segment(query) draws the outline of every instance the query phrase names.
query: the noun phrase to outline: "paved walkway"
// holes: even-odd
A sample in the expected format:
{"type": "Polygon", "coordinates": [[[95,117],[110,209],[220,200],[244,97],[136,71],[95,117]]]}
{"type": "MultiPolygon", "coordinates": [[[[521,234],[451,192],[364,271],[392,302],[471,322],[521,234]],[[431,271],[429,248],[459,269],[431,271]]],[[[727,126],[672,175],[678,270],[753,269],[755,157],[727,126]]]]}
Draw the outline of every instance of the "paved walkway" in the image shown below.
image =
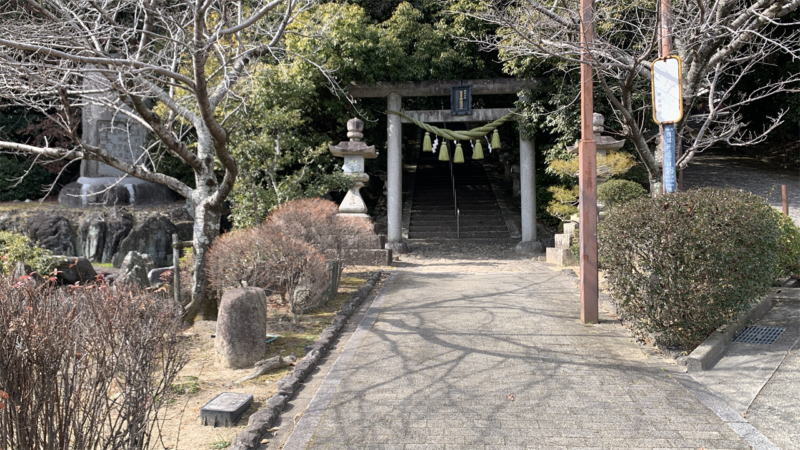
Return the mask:
{"type": "MultiPolygon", "coordinates": [[[[727,425],[672,377],[677,367],[641,352],[625,330],[608,316],[599,325],[589,326],[579,323],[578,292],[563,276],[539,263],[526,262],[529,271],[456,274],[425,270],[426,263],[395,274],[389,281],[309,405],[284,449],[410,449],[703,448],[745,449],[749,446],[727,425]]],[[[452,273],[469,266],[450,267],[452,273]]]]}
{"type": "Polygon", "coordinates": [[[769,203],[776,208],[781,209],[781,192],[780,185],[785,184],[788,188],[789,215],[800,227],[800,173],[796,169],[792,170],[780,169],[772,165],[758,161],[742,152],[734,150],[708,150],[695,157],[684,172],[684,182],[687,189],[711,186],[716,187],[731,187],[745,190],[757,195],[768,198],[769,203]]]}

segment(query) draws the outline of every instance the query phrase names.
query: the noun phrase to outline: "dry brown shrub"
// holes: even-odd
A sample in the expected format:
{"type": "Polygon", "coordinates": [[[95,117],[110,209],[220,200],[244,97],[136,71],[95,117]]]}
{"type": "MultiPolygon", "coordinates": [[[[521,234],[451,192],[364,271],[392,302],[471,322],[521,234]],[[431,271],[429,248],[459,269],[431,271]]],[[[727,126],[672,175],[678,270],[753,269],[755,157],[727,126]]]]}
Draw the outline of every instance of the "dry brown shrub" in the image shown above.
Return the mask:
{"type": "Polygon", "coordinates": [[[343,251],[346,247],[345,243],[348,237],[359,235],[370,235],[374,233],[371,221],[367,218],[338,215],[338,207],[334,202],[318,198],[294,200],[286,203],[271,212],[264,223],[260,225],[269,229],[271,233],[281,233],[302,240],[321,252],[328,250],[335,250],[336,258],[341,260],[343,251]]]}
{"type": "Polygon", "coordinates": [[[288,303],[295,318],[304,310],[318,305],[322,294],[328,284],[327,266],[323,255],[301,239],[281,233],[268,226],[259,226],[254,228],[232,232],[220,237],[209,250],[208,276],[212,287],[221,293],[225,290],[245,286],[253,286],[271,290],[278,290],[288,303]]]}
{"type": "Polygon", "coordinates": [[[270,242],[262,239],[258,227],[248,229],[236,230],[223,235],[215,241],[208,253],[207,275],[212,288],[220,293],[227,289],[248,286],[261,287],[267,289],[274,281],[274,275],[270,273],[267,255],[269,251],[270,242]]]}
{"type": "Polygon", "coordinates": [[[18,283],[5,276],[0,281],[0,372],[0,448],[19,449],[146,449],[157,441],[158,410],[169,400],[170,385],[187,359],[177,336],[180,329],[182,308],[162,296],[152,295],[132,287],[94,286],[57,288],[54,282],[39,284],[23,280],[18,283]]]}

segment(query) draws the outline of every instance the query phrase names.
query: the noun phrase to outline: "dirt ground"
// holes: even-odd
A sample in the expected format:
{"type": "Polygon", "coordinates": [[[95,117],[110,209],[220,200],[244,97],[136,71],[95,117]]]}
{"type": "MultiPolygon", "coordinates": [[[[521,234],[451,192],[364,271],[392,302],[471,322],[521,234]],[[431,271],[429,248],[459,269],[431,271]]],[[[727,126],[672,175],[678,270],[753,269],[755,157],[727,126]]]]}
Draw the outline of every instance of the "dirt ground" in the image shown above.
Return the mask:
{"type": "MultiPolygon", "coordinates": [[[[251,369],[228,369],[216,363],[213,334],[216,330],[216,322],[200,320],[184,332],[189,360],[171,387],[175,397],[161,413],[162,419],[159,423],[162,437],[156,448],[192,450],[221,449],[228,447],[235,434],[243,430],[250,415],[262,407],[270,397],[276,393],[276,382],[289,373],[294,367],[281,368],[253,380],[232,386],[226,386],[250,373],[251,369]],[[202,426],[199,417],[201,407],[222,392],[248,393],[253,395],[254,403],[234,428],[218,428],[202,426]]],[[[269,297],[267,325],[268,334],[279,335],[277,340],[269,344],[264,358],[294,354],[300,359],[305,355],[304,347],[314,342],[324,328],[330,324],[333,317],[352,294],[365,284],[371,271],[376,269],[369,267],[351,267],[344,270],[338,294],[333,301],[301,316],[299,325],[292,325],[288,308],[280,303],[280,296],[269,297]]]]}

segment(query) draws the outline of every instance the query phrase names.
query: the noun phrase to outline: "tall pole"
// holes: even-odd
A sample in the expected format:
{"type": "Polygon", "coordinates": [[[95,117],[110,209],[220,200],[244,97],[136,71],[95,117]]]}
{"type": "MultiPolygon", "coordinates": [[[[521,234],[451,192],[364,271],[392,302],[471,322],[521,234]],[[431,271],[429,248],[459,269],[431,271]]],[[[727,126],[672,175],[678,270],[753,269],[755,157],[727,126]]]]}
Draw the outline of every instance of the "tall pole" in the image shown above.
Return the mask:
{"type": "Polygon", "coordinates": [[[782,195],[782,208],[784,215],[788,216],[789,213],[788,208],[788,198],[787,185],[782,185],[781,191],[782,195]]]}
{"type": "Polygon", "coordinates": [[[579,146],[579,194],[580,246],[580,273],[581,319],[582,323],[595,323],[599,322],[598,305],[597,231],[596,154],[596,145],[593,135],[593,70],[590,62],[592,58],[589,50],[593,41],[594,27],[594,0],[580,0],[582,58],[581,71],[581,140],[579,146]]]}
{"type": "MultiPolygon", "coordinates": [[[[662,139],[661,138],[662,151],[662,184],[664,192],[671,193],[676,191],[676,181],[674,173],[674,169],[676,158],[675,152],[682,150],[676,148],[675,128],[673,123],[665,123],[661,125],[662,139]]],[[[658,27],[659,47],[659,56],[665,58],[671,55],[672,48],[671,33],[671,27],[670,0],[659,0],[659,14],[660,22],[658,27]]],[[[682,188],[682,171],[677,182],[679,188],[682,188]]]]}

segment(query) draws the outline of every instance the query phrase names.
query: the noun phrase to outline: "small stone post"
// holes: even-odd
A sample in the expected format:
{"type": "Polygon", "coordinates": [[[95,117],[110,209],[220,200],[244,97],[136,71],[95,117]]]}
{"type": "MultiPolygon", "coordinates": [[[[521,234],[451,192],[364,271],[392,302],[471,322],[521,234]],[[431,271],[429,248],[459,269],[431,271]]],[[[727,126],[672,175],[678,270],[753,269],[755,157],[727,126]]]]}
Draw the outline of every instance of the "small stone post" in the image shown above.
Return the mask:
{"type": "Polygon", "coordinates": [[[355,184],[347,193],[339,208],[340,214],[353,215],[368,217],[366,205],[360,193],[360,189],[369,180],[369,176],[364,172],[364,158],[371,159],[378,157],[374,146],[368,146],[362,141],[364,124],[359,118],[353,118],[348,121],[347,125],[349,141],[344,141],[335,146],[331,145],[329,149],[333,155],[344,158],[343,170],[346,175],[351,177],[355,180],[355,184]]]}
{"type": "Polygon", "coordinates": [[[176,303],[180,305],[181,301],[180,290],[181,292],[180,281],[180,241],[177,234],[172,234],[173,269],[173,294],[176,303]]]}

